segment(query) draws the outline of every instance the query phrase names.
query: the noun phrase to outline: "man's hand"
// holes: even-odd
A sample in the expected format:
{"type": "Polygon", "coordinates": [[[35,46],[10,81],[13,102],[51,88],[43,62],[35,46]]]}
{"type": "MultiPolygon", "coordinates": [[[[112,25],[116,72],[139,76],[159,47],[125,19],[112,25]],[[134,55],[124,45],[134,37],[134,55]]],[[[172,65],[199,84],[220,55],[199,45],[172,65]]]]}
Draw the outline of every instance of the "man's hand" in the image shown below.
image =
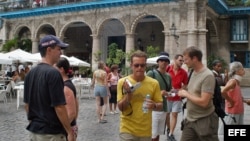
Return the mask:
{"type": "Polygon", "coordinates": [[[67,137],[67,141],[76,141],[76,139],[73,133],[73,131],[69,133],[68,133],[67,137]]]}

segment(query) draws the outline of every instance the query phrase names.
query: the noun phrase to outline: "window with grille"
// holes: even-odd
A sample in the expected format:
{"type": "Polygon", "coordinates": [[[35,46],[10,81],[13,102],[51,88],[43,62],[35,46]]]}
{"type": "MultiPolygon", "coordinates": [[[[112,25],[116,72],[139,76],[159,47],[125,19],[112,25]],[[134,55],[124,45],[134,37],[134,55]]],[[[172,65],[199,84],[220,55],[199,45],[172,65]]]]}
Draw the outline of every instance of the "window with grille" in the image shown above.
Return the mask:
{"type": "Polygon", "coordinates": [[[230,54],[230,60],[231,62],[236,61],[237,61],[241,62],[245,69],[246,68],[250,68],[250,51],[231,51],[230,54]]]}
{"type": "Polygon", "coordinates": [[[246,18],[234,18],[236,19],[232,19],[231,24],[231,41],[248,41],[248,33],[247,35],[248,31],[247,33],[248,29],[248,23],[246,18]]]}

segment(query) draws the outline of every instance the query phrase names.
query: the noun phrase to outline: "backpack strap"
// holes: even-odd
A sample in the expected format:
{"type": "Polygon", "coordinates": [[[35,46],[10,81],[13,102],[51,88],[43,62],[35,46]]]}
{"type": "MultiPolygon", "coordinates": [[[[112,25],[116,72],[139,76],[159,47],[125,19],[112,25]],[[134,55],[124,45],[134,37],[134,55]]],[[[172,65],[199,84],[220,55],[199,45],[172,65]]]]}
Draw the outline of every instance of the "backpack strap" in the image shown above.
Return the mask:
{"type": "MultiPolygon", "coordinates": [[[[187,85],[189,82],[191,77],[194,70],[192,68],[189,73],[188,78],[187,85]]],[[[182,109],[183,113],[182,111],[183,115],[183,121],[184,119],[184,110],[186,107],[187,102],[185,101],[183,104],[182,109]]]]}

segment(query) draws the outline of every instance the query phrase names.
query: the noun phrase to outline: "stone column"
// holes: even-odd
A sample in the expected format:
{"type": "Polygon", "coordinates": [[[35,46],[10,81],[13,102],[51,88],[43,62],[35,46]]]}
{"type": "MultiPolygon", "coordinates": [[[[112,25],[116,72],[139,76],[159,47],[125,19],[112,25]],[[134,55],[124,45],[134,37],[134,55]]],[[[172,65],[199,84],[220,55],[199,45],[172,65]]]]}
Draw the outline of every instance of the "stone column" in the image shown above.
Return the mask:
{"type": "Polygon", "coordinates": [[[187,5],[188,5],[187,18],[187,47],[192,46],[197,46],[197,41],[198,43],[197,38],[197,11],[196,0],[190,0],[187,5]]]}
{"type": "Polygon", "coordinates": [[[98,57],[101,57],[101,54],[98,53],[101,53],[100,48],[100,40],[99,35],[94,34],[92,35],[91,35],[93,39],[92,50],[91,65],[92,63],[92,71],[97,68],[98,62],[99,60],[100,62],[100,58],[96,58],[98,57]]]}
{"type": "MultiPolygon", "coordinates": [[[[134,40],[134,34],[130,33],[125,33],[126,37],[126,50],[125,48],[126,53],[130,53],[131,50],[135,49],[134,40]]],[[[130,63],[130,62],[127,61],[127,57],[126,60],[126,67],[128,67],[130,63]]]]}
{"type": "Polygon", "coordinates": [[[170,57],[173,55],[170,55],[174,53],[172,51],[173,49],[173,45],[174,37],[172,36],[171,35],[170,31],[163,31],[164,35],[165,35],[164,50],[165,52],[169,53],[170,57]]]}
{"type": "Polygon", "coordinates": [[[36,39],[32,39],[32,53],[36,53],[39,52],[38,47],[38,43],[39,45],[38,41],[39,43],[38,39],[34,38],[36,39]]]}
{"type": "Polygon", "coordinates": [[[203,64],[207,65],[207,56],[206,41],[206,36],[207,30],[205,29],[201,29],[200,31],[199,29],[198,36],[198,40],[197,45],[201,50],[203,54],[202,60],[203,64]]]}

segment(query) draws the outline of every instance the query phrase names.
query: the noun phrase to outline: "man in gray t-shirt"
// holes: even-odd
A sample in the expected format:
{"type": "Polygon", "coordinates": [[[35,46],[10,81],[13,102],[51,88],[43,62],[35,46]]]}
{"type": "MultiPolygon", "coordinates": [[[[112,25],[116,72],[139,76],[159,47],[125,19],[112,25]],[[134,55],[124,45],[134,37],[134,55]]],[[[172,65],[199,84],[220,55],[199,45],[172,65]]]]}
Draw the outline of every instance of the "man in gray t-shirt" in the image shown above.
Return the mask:
{"type": "Polygon", "coordinates": [[[187,98],[187,116],[184,121],[184,126],[181,138],[181,141],[200,141],[204,140],[209,141],[219,141],[217,133],[218,129],[218,125],[219,119],[214,110],[215,108],[212,100],[214,91],[215,83],[215,79],[213,73],[205,66],[201,63],[202,58],[202,54],[201,50],[196,47],[191,46],[185,49],[183,54],[184,62],[188,67],[193,69],[193,72],[190,78],[188,85],[187,90],[180,90],[178,93],[179,96],[187,98]]]}

